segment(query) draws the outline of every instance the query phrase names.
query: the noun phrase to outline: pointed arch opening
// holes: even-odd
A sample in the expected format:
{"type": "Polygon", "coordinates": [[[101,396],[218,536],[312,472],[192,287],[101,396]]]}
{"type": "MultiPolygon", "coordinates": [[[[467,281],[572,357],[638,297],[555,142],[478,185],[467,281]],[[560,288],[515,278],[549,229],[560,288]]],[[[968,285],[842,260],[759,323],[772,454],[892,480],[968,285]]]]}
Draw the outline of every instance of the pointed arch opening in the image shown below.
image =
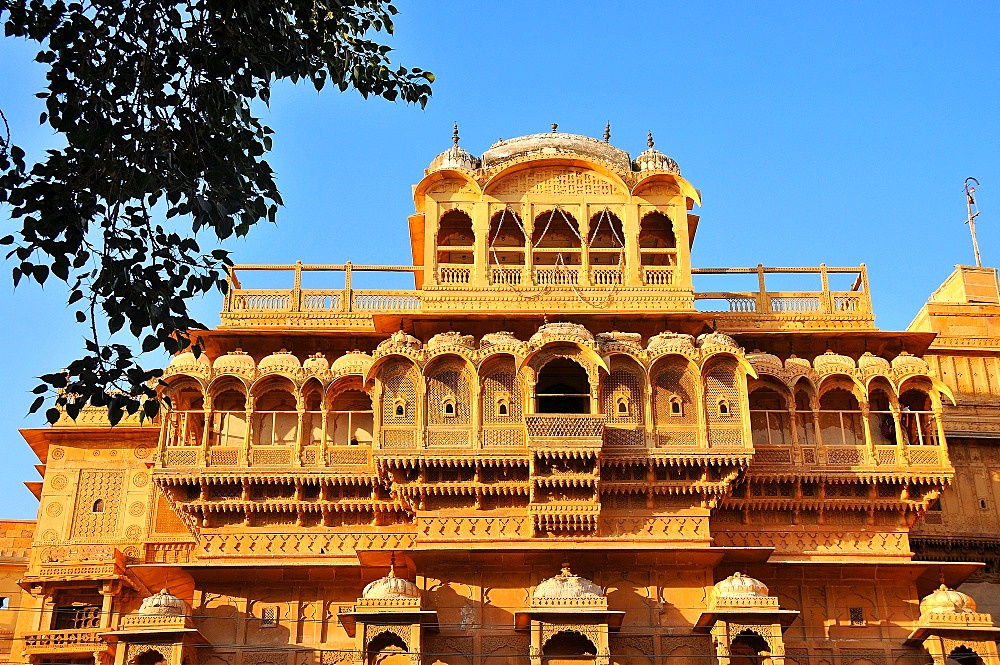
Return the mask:
{"type": "Polygon", "coordinates": [[[490,268],[489,276],[491,284],[502,284],[517,285],[521,283],[523,268],[525,264],[525,253],[526,239],[522,222],[520,216],[508,207],[491,217],[488,241],[488,257],[490,268]]]}
{"type": "Polygon", "coordinates": [[[532,237],[532,260],[534,267],[534,277],[536,285],[543,286],[578,284],[578,267],[581,263],[583,244],[578,221],[571,215],[558,206],[538,215],[534,221],[532,237]]]}
{"type": "Polygon", "coordinates": [[[935,445],[939,444],[936,418],[933,409],[933,403],[929,394],[923,390],[916,388],[911,388],[904,391],[899,397],[900,409],[900,424],[901,434],[908,445],[935,445]]]}
{"type": "Polygon", "coordinates": [[[538,414],[591,414],[591,391],[589,375],[583,366],[569,358],[555,358],[541,368],[536,386],[537,410],[538,414]]]}
{"type": "Polygon", "coordinates": [[[819,413],[821,436],[824,445],[860,446],[865,444],[862,416],[858,399],[850,389],[838,386],[825,391],[819,401],[819,413]]]}
{"type": "Polygon", "coordinates": [[[762,385],[750,391],[749,400],[749,406],[753,445],[791,445],[792,439],[790,416],[787,403],[786,394],[775,386],[762,385]]]}
{"type": "Polygon", "coordinates": [[[474,251],[475,239],[471,218],[466,212],[459,210],[452,210],[447,212],[440,218],[437,236],[437,258],[439,282],[443,284],[469,284],[471,280],[471,266],[474,262],[474,251]]]}

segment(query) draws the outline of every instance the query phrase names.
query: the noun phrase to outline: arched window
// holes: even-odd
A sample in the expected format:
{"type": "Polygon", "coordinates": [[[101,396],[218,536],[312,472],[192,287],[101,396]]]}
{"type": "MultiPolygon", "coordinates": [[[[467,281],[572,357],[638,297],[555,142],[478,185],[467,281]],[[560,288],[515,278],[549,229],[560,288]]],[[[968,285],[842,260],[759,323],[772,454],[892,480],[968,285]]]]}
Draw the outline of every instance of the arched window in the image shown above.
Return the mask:
{"type": "Polygon", "coordinates": [[[900,425],[905,442],[910,445],[937,445],[938,441],[936,420],[932,408],[930,397],[920,389],[910,389],[903,392],[900,396],[900,425]]]}
{"type": "Polygon", "coordinates": [[[754,445],[791,445],[791,430],[788,411],[786,407],[784,397],[772,388],[766,387],[759,387],[749,394],[749,403],[751,426],[754,445]]]}
{"type": "Polygon", "coordinates": [[[822,440],[825,445],[848,445],[857,446],[865,443],[862,425],[862,418],[859,404],[853,393],[844,388],[833,388],[822,395],[820,399],[820,424],[822,440]]]}
{"type": "Polygon", "coordinates": [[[296,399],[289,381],[287,387],[276,385],[268,390],[261,392],[254,402],[253,444],[258,445],[295,445],[298,434],[298,413],[296,399]]]}
{"type": "Polygon", "coordinates": [[[210,445],[235,447],[244,445],[247,424],[246,403],[246,396],[242,390],[242,386],[236,379],[228,378],[213,391],[210,437],[210,445]]]}
{"type": "Polygon", "coordinates": [[[444,401],[442,408],[442,413],[445,418],[454,418],[456,414],[454,398],[449,398],[444,401]]]}
{"type": "MultiPolygon", "coordinates": [[[[328,417],[328,436],[333,445],[370,445],[373,439],[374,425],[373,408],[371,398],[368,394],[360,390],[347,390],[340,393],[333,399],[328,417]]],[[[404,400],[399,400],[397,406],[403,409],[399,417],[405,417],[405,404],[404,400]]]]}
{"type": "Polygon", "coordinates": [[[394,414],[396,418],[406,418],[406,406],[405,401],[401,400],[395,400],[394,414]]]}
{"type": "Polygon", "coordinates": [[[539,373],[536,389],[538,413],[590,414],[590,395],[591,391],[589,377],[585,368],[569,358],[558,358],[546,364],[539,373]]]}
{"type": "MultiPolygon", "coordinates": [[[[817,441],[815,430],[815,424],[810,396],[806,390],[801,387],[795,391],[795,413],[797,433],[800,445],[815,445],[817,441]]],[[[805,385],[800,382],[800,386],[805,385]]]]}
{"type": "Polygon", "coordinates": [[[501,397],[497,402],[497,407],[496,412],[498,416],[505,417],[509,415],[509,409],[507,400],[501,397]]]}
{"type": "Polygon", "coordinates": [[[618,397],[616,401],[617,403],[616,414],[620,417],[626,417],[630,414],[629,401],[627,397],[618,397]]]}
{"type": "Polygon", "coordinates": [[[652,212],[641,218],[639,237],[640,261],[642,265],[657,266],[667,266],[676,265],[676,240],[672,222],[665,214],[658,212],[652,212]]]}
{"type": "Polygon", "coordinates": [[[103,499],[98,499],[93,503],[92,510],[93,513],[103,513],[105,509],[105,505],[103,499]]]}
{"type": "Polygon", "coordinates": [[[453,210],[444,214],[440,219],[437,238],[438,252],[438,263],[443,264],[469,264],[473,263],[474,241],[474,236],[471,219],[467,213],[459,210],[453,210]]]}
{"type": "Polygon", "coordinates": [[[680,417],[684,415],[683,402],[679,397],[675,395],[669,398],[670,410],[670,417],[680,417]]]}
{"type": "Polygon", "coordinates": [[[621,284],[624,261],[624,235],[622,221],[606,208],[599,213],[591,217],[588,244],[589,261],[591,266],[591,281],[594,286],[603,286],[621,284]]]}
{"type": "Polygon", "coordinates": [[[575,631],[564,631],[554,635],[543,645],[542,654],[545,658],[562,657],[572,657],[595,656],[597,652],[596,646],[584,635],[575,631]]]}
{"type": "Polygon", "coordinates": [[[535,283],[541,286],[577,284],[578,280],[578,270],[573,267],[581,264],[582,241],[577,220],[561,208],[557,207],[542,213],[535,218],[532,237],[532,260],[535,267],[535,283]]]}
{"type": "Polygon", "coordinates": [[[172,384],[166,394],[170,399],[170,410],[166,412],[167,423],[166,434],[166,443],[167,447],[192,446],[200,446],[203,442],[205,421],[204,404],[204,397],[200,385],[191,378],[182,377],[172,384]]]}
{"type": "Polygon", "coordinates": [[[886,389],[880,388],[872,388],[869,393],[869,421],[872,440],[875,445],[896,445],[897,441],[895,420],[892,413],[890,400],[886,389]]]}
{"type": "Polygon", "coordinates": [[[526,240],[521,219],[513,210],[506,208],[491,217],[489,234],[487,242],[491,284],[507,284],[516,285],[521,283],[521,269],[524,265],[526,240]]]}

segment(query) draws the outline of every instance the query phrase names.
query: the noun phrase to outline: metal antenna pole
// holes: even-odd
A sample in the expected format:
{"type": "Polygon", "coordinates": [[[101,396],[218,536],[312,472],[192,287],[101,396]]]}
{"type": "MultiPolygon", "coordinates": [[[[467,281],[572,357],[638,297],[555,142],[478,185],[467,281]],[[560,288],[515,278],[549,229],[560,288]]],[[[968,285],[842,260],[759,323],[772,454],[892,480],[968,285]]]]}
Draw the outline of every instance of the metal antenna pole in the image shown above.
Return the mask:
{"type": "Polygon", "coordinates": [[[965,180],[964,188],[966,195],[968,216],[966,222],[969,225],[970,229],[975,257],[976,267],[982,267],[975,227],[975,219],[979,214],[975,199],[975,194],[976,188],[980,183],[975,177],[970,177],[965,180]]]}

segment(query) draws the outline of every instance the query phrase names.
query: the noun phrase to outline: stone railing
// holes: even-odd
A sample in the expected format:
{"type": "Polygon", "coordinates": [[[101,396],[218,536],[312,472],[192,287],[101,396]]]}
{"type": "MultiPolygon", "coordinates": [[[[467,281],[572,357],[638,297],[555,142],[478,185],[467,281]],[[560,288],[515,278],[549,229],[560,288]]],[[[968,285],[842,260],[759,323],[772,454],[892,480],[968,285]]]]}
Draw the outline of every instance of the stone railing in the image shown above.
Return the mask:
{"type": "Polygon", "coordinates": [[[613,286],[622,284],[622,273],[620,269],[616,267],[612,268],[597,268],[595,267],[591,269],[591,284],[594,286],[613,286]]]}
{"type": "Polygon", "coordinates": [[[534,268],[534,284],[537,286],[562,286],[577,285],[579,282],[579,269],[575,266],[567,266],[569,267],[546,268],[534,268]]]}
{"type": "Polygon", "coordinates": [[[458,264],[442,264],[438,266],[438,282],[443,285],[468,285],[471,283],[472,271],[472,265],[458,264]]]}
{"type": "MultiPolygon", "coordinates": [[[[880,472],[917,467],[938,467],[942,470],[948,469],[946,458],[942,447],[934,445],[875,445],[871,453],[866,445],[810,445],[799,448],[799,453],[802,465],[810,467],[855,468],[878,468],[880,472]]],[[[758,466],[785,465],[799,464],[795,458],[795,448],[790,444],[782,445],[755,445],[753,463],[758,466]]]]}
{"type": "Polygon", "coordinates": [[[675,282],[675,266],[645,266],[643,269],[643,283],[648,286],[673,286],[675,282]]]}
{"type": "MultiPolygon", "coordinates": [[[[692,268],[692,275],[734,276],[739,275],[756,275],[760,290],[749,292],[737,292],[717,291],[695,293],[695,299],[701,301],[718,301],[725,303],[723,311],[743,315],[763,315],[783,317],[800,317],[805,316],[845,318],[867,320],[873,317],[868,286],[866,266],[862,265],[858,267],[804,267],[772,268],[759,265],[755,268],[692,268]],[[819,275],[819,290],[768,292],[764,278],[770,274],[799,275],[819,275]],[[832,291],[829,286],[830,274],[857,275],[851,291],[832,291]]],[[[706,311],[719,311],[707,303],[699,310],[706,311]]]]}
{"type": "Polygon", "coordinates": [[[24,651],[29,654],[54,653],[88,653],[106,648],[106,643],[100,634],[107,631],[107,629],[93,628],[94,629],[71,630],[57,630],[34,632],[24,634],[24,651]]]}

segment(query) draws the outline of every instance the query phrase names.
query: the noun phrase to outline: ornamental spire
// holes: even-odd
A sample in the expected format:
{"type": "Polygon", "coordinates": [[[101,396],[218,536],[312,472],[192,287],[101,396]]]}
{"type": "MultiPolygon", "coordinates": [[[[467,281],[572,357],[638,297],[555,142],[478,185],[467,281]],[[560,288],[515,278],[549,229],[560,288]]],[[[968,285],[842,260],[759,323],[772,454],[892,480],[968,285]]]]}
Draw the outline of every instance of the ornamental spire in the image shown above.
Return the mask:
{"type": "Polygon", "coordinates": [[[605,128],[603,136],[605,143],[610,143],[611,131],[610,121],[608,121],[605,128]]]}
{"type": "Polygon", "coordinates": [[[452,136],[453,144],[457,147],[459,143],[459,133],[458,124],[456,120],[454,123],[453,133],[452,136]]]}
{"type": "Polygon", "coordinates": [[[649,131],[647,137],[647,144],[648,148],[652,149],[654,147],[654,143],[653,136],[651,131],[649,131]]]}

